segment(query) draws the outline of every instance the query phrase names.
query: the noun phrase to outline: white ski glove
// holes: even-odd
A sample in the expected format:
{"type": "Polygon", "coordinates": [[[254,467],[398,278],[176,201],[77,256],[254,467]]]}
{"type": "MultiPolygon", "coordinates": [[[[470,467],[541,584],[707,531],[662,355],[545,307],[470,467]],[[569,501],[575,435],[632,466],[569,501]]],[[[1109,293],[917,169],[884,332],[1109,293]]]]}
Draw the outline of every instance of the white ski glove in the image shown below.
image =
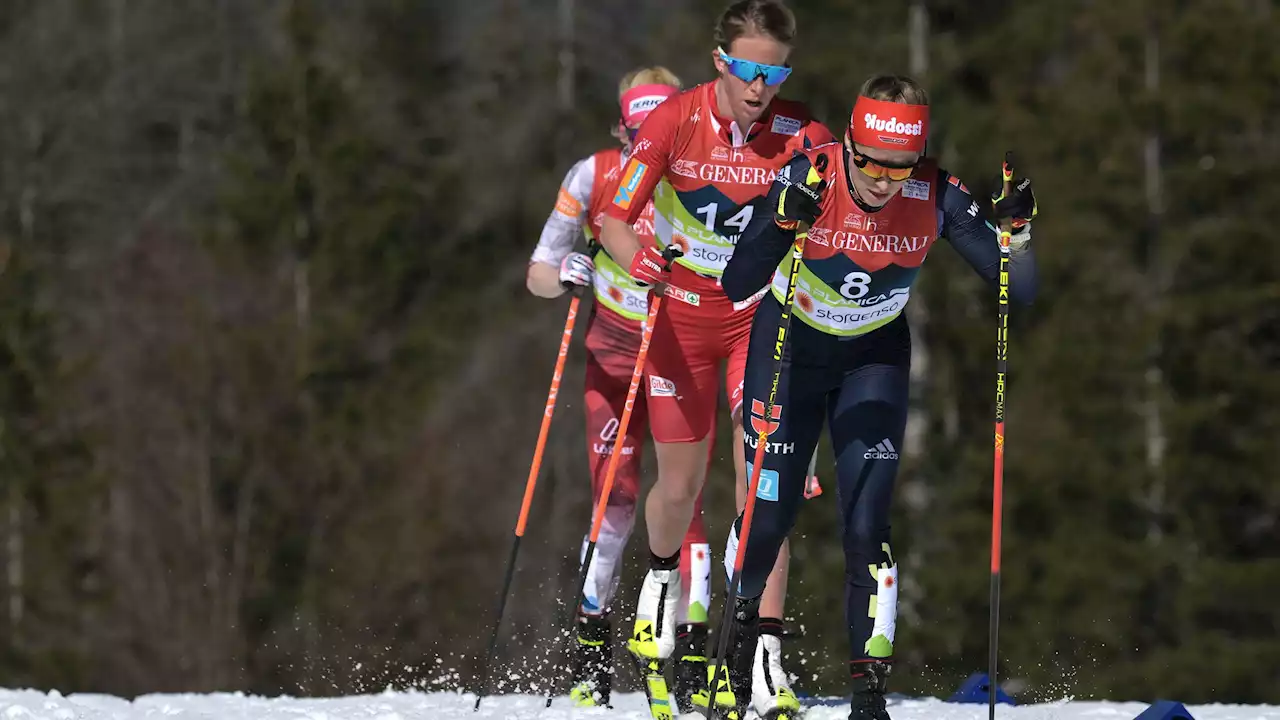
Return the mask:
{"type": "Polygon", "coordinates": [[[559,278],[562,285],[573,285],[585,287],[591,285],[594,272],[594,262],[590,257],[582,253],[570,252],[560,264],[559,278]]]}

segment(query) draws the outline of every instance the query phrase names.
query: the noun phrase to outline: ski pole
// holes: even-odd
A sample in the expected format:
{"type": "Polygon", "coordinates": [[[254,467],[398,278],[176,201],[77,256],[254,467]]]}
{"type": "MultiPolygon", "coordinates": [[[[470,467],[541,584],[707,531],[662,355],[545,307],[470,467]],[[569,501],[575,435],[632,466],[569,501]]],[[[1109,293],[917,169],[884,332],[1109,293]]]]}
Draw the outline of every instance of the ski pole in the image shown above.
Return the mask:
{"type": "Polygon", "coordinates": [[[513,577],[515,565],[522,538],[524,534],[551,422],[556,404],[561,379],[572,337],[580,300],[580,294],[574,291],[570,304],[562,333],[562,337],[531,465],[506,567],[501,594],[486,655],[474,709],[478,711],[484,692],[497,643],[500,624],[504,613],[513,577]]]}
{"type": "MultiPolygon", "coordinates": [[[[1010,242],[1012,227],[1011,220],[1000,220],[1000,259],[998,275],[999,289],[998,297],[997,360],[994,445],[994,475],[991,544],[988,695],[989,719],[994,720],[996,703],[998,643],[1002,530],[1003,479],[1005,431],[1005,382],[1007,370],[1010,242]]],[[[1002,198],[1011,195],[1014,175],[1012,151],[1006,153],[1002,169],[1002,198]]]]}
{"type": "Polygon", "coordinates": [[[763,415],[765,421],[758,435],[733,568],[718,634],[718,650],[708,677],[706,719],[711,720],[715,704],[715,685],[728,648],[728,640],[733,628],[735,603],[738,597],[740,577],[745,555],[761,472],[770,429],[769,420],[772,416],[779,384],[786,338],[791,322],[791,312],[794,302],[794,294],[807,235],[807,229],[796,234],[791,255],[792,262],[775,345],[772,384],[763,415]]]}
{"type": "MultiPolygon", "coordinates": [[[[584,592],[589,569],[594,556],[607,504],[615,478],[633,411],[638,390],[642,380],[648,351],[662,298],[661,293],[652,293],[631,380],[623,410],[616,433],[610,459],[600,493],[593,511],[593,517],[586,550],[581,566],[575,594],[569,607],[574,608],[569,614],[569,630],[565,638],[571,637],[573,633],[572,625],[576,612],[576,607],[584,592]]],[[[670,246],[662,254],[668,265],[683,254],[674,246],[670,246]]],[[[550,707],[554,696],[555,684],[554,679],[549,688],[545,707],[550,707]]]]}

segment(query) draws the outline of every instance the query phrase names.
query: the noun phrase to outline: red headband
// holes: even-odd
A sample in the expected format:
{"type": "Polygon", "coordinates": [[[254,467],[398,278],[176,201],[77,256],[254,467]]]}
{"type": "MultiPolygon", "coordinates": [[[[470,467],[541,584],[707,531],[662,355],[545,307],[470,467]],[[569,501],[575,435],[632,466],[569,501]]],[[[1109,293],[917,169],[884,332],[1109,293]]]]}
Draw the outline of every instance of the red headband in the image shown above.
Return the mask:
{"type": "Polygon", "coordinates": [[[678,89],[669,85],[657,84],[647,84],[634,87],[623,94],[620,101],[622,116],[625,126],[633,128],[638,127],[647,115],[651,111],[669,97],[678,93],[678,89]]]}
{"type": "Polygon", "coordinates": [[[873,99],[859,95],[849,121],[853,141],[858,144],[890,150],[902,150],[922,153],[925,149],[928,135],[928,106],[907,104],[873,99]]]}

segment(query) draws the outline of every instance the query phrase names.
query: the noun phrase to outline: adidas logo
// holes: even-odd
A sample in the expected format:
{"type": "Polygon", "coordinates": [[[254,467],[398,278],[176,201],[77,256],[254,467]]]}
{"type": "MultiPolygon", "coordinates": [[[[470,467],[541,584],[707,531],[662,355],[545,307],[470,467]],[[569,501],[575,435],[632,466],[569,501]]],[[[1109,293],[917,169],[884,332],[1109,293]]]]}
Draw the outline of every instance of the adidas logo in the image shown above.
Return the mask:
{"type": "Polygon", "coordinates": [[[864,459],[870,459],[897,460],[900,456],[889,439],[885,438],[873,448],[864,453],[864,459]]]}

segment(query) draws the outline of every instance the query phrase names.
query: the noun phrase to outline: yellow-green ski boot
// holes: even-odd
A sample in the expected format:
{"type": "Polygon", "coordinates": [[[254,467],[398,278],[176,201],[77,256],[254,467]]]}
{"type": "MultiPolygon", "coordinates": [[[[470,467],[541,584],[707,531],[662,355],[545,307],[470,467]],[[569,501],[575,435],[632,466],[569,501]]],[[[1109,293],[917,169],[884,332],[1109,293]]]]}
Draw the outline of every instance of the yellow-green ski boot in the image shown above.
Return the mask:
{"type": "Polygon", "coordinates": [[[705,623],[689,623],[680,625],[677,632],[674,673],[674,693],[678,710],[682,714],[695,712],[694,696],[700,692],[705,696],[706,684],[708,677],[706,647],[709,630],[705,623]]]}
{"type": "Polygon", "coordinates": [[[575,707],[610,706],[612,673],[611,626],[607,615],[590,615],[581,612],[577,619],[577,627],[571,659],[571,683],[570,698],[575,707]]]}
{"type": "Polygon", "coordinates": [[[628,651],[636,660],[654,720],[672,720],[673,709],[665,678],[666,664],[674,649],[676,633],[676,614],[681,595],[681,582],[677,555],[673,558],[651,558],[651,568],[645,578],[637,604],[636,619],[628,645],[628,651]]]}
{"type": "Polygon", "coordinates": [[[745,703],[739,704],[734,689],[730,669],[727,665],[715,663],[709,660],[706,671],[707,685],[702,686],[692,697],[693,715],[681,715],[693,720],[704,717],[710,699],[714,702],[712,717],[718,720],[743,720],[745,716],[745,703]],[[710,698],[707,690],[708,685],[714,689],[714,699],[710,698]],[[713,672],[718,676],[713,681],[713,672]]]}
{"type": "Polygon", "coordinates": [[[790,679],[782,667],[782,652],[780,635],[773,629],[781,630],[781,622],[766,620],[761,621],[761,631],[756,645],[752,667],[751,700],[752,707],[762,720],[797,720],[801,711],[800,703],[790,687],[790,679]]]}

